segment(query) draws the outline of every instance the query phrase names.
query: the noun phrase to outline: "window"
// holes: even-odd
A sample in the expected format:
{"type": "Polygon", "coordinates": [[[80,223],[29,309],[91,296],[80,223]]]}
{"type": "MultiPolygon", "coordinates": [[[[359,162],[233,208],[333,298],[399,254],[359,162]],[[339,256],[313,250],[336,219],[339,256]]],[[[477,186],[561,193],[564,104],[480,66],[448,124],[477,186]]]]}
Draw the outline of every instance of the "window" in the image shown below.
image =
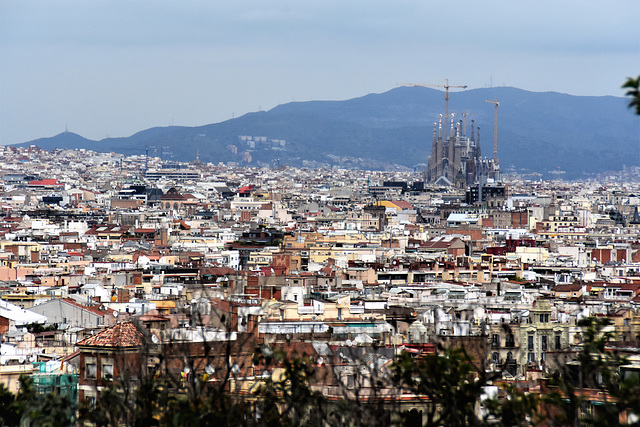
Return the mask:
{"type": "Polygon", "coordinates": [[[493,352],[492,355],[492,363],[497,364],[499,363],[499,354],[497,352],[493,352]]]}
{"type": "Polygon", "coordinates": [[[94,396],[85,396],[85,400],[87,404],[90,408],[94,408],[96,403],[96,397],[94,396]]]}
{"type": "Polygon", "coordinates": [[[541,336],[541,349],[542,351],[546,351],[547,349],[548,339],[547,341],[547,336],[541,336]]]}
{"type": "Polygon", "coordinates": [[[512,333],[508,333],[506,337],[506,341],[505,346],[508,347],[515,347],[515,339],[513,334],[512,333]]]}
{"type": "Polygon", "coordinates": [[[493,334],[492,337],[492,341],[491,346],[494,348],[498,348],[500,345],[500,339],[499,334],[493,334]]]}
{"type": "Polygon", "coordinates": [[[532,334],[528,336],[528,349],[529,351],[534,350],[534,337],[532,334]]]}
{"type": "Polygon", "coordinates": [[[94,359],[91,361],[87,361],[85,365],[85,378],[92,379],[98,378],[97,377],[97,366],[94,359]]]}
{"type": "Polygon", "coordinates": [[[102,365],[102,378],[105,379],[113,379],[114,375],[114,371],[113,362],[109,361],[107,362],[103,362],[102,365]]]}
{"type": "Polygon", "coordinates": [[[532,364],[535,363],[535,353],[531,352],[529,352],[528,355],[528,363],[532,364]]]}
{"type": "Polygon", "coordinates": [[[556,350],[560,350],[561,348],[561,335],[555,335],[555,348],[556,350]]]}

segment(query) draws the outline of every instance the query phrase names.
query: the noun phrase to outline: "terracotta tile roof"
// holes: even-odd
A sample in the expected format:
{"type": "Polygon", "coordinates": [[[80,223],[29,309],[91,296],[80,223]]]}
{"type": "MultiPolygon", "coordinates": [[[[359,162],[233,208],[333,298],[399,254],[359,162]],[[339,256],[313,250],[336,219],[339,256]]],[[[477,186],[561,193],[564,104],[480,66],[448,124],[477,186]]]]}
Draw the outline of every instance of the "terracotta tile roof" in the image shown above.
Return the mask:
{"type": "Polygon", "coordinates": [[[136,228],[135,227],[134,232],[139,233],[154,233],[157,231],[153,228],[136,228]]]}
{"type": "Polygon", "coordinates": [[[173,187],[166,192],[166,193],[161,196],[160,200],[166,201],[167,200],[175,201],[184,200],[184,196],[175,188],[173,187]]]}
{"type": "Polygon", "coordinates": [[[244,186],[238,189],[237,192],[239,194],[247,194],[251,192],[255,187],[254,185],[246,185],[248,186],[244,186]]]}
{"type": "Polygon", "coordinates": [[[38,186],[42,185],[49,186],[55,185],[56,186],[61,186],[65,184],[59,183],[57,179],[44,179],[42,180],[35,180],[31,181],[28,185],[33,186],[38,186]]]}
{"type": "Polygon", "coordinates": [[[88,311],[99,316],[104,316],[108,314],[113,314],[114,310],[105,306],[102,310],[99,305],[95,305],[89,306],[81,304],[77,302],[74,299],[66,297],[68,298],[62,298],[61,300],[77,307],[88,311]]]}
{"type": "Polygon", "coordinates": [[[552,291],[557,292],[571,292],[578,291],[582,289],[582,285],[578,283],[576,283],[572,284],[558,285],[551,289],[552,291]]]}
{"type": "Polygon", "coordinates": [[[144,344],[144,336],[132,322],[123,322],[112,327],[105,329],[98,333],[83,340],[76,345],[80,346],[111,347],[136,347],[144,344]]]}
{"type": "Polygon", "coordinates": [[[200,275],[209,275],[218,277],[228,275],[234,275],[238,272],[232,268],[226,267],[200,267],[200,275]]]}
{"type": "Polygon", "coordinates": [[[415,209],[413,205],[410,203],[406,201],[402,200],[392,200],[391,203],[403,210],[410,210],[415,209]]]}

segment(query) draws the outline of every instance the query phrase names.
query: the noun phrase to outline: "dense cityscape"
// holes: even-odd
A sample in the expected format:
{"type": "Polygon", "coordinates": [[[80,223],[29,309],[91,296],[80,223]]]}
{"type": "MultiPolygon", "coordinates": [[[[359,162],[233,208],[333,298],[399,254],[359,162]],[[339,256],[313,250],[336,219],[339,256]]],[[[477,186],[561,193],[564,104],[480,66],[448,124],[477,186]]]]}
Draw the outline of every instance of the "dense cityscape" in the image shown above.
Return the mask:
{"type": "MultiPolygon", "coordinates": [[[[143,376],[176,378],[176,394],[204,382],[216,385],[232,396],[251,396],[264,382],[290,381],[281,365],[256,361],[256,349],[272,354],[282,350],[286,357],[304,356],[315,372],[307,378],[307,387],[330,401],[362,399],[403,402],[389,414],[409,414],[423,424],[422,410],[430,405],[418,391],[393,384],[394,365],[408,355],[419,360],[461,348],[470,362],[481,367],[484,393],[505,400],[505,383],[531,395],[544,396],[551,377],[576,363],[589,334],[585,319],[608,319],[597,332],[607,337],[604,351],[625,357],[616,367],[622,378],[640,374],[640,186],[633,168],[594,181],[539,181],[501,174],[497,159],[486,168],[478,155],[454,154],[454,147],[472,147],[473,135],[464,141],[451,123],[451,151],[434,127],[434,157],[426,173],[246,166],[200,162],[196,152],[191,163],[167,162],[151,154],[136,156],[78,150],[2,147],[0,307],[0,383],[15,394],[27,375],[39,393],[55,392],[78,404],[94,401],[115,382],[136,386],[143,376]]],[[[581,387],[580,417],[595,417],[610,397],[598,383],[581,387]]],[[[635,422],[634,412],[617,414],[622,422],[635,422]]],[[[251,411],[255,421],[262,417],[254,401],[251,411]]],[[[474,413],[486,415],[486,408],[473,408],[474,413]]]]}
{"type": "Polygon", "coordinates": [[[0,427],[640,427],[640,2],[636,0],[539,2],[497,0],[485,2],[366,1],[84,1],[0,0],[0,427]]]}

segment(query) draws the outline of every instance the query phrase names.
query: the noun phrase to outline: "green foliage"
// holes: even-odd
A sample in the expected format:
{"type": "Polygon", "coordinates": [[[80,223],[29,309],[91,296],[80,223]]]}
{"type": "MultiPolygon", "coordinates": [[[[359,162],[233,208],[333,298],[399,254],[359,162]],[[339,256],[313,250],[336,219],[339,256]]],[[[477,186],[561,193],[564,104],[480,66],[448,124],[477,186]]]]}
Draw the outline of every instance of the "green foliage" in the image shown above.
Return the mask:
{"type": "Polygon", "coordinates": [[[484,420],[493,421],[498,421],[501,426],[523,426],[536,425],[540,420],[537,410],[539,406],[539,400],[537,396],[517,389],[512,385],[508,384],[503,387],[507,397],[503,399],[493,398],[495,399],[488,399],[484,402],[487,412],[484,420]]]}
{"type": "Polygon", "coordinates": [[[42,395],[37,394],[33,385],[33,380],[26,376],[20,376],[20,391],[15,395],[7,390],[4,385],[0,384],[0,426],[15,426],[19,425],[49,427],[67,427],[75,424],[75,404],[65,397],[53,392],[42,395]]]}
{"type": "Polygon", "coordinates": [[[316,391],[312,391],[309,385],[314,372],[310,359],[306,355],[290,358],[284,351],[278,350],[274,352],[261,352],[257,354],[256,362],[265,364],[265,366],[274,365],[278,367],[277,374],[265,379],[264,384],[259,387],[255,393],[259,398],[259,423],[266,426],[291,426],[320,425],[327,405],[326,400],[322,394],[316,391]]]}
{"type": "Polygon", "coordinates": [[[38,333],[51,331],[55,331],[58,329],[58,325],[56,324],[49,325],[45,326],[39,323],[34,323],[27,324],[27,331],[31,333],[37,334],[38,333]]]}
{"type": "Polygon", "coordinates": [[[573,425],[612,426],[620,425],[619,414],[629,411],[640,415],[640,381],[637,376],[622,377],[620,367],[628,362],[626,358],[619,355],[617,351],[607,349],[606,345],[612,339],[612,334],[604,329],[611,324],[611,319],[590,317],[582,320],[578,324],[584,328],[584,338],[581,349],[577,356],[577,375],[565,366],[562,371],[554,374],[549,380],[552,390],[541,397],[547,406],[547,416],[557,425],[573,425]],[[602,396],[603,401],[597,404],[597,413],[585,417],[581,410],[589,403],[590,397],[584,390],[598,391],[598,396],[602,396]]]}
{"type": "MultiPolygon", "coordinates": [[[[551,375],[541,390],[541,395],[525,392],[512,385],[501,385],[500,397],[485,398],[486,387],[492,385],[482,368],[477,367],[463,350],[451,350],[418,358],[403,352],[390,367],[390,376],[368,377],[377,395],[365,397],[358,394],[358,385],[340,398],[329,399],[310,384],[322,383],[318,368],[307,355],[290,354],[283,350],[260,349],[254,354],[253,365],[271,372],[247,394],[234,389],[230,371],[214,382],[206,376],[175,379],[168,375],[142,378],[133,385],[127,378],[118,378],[99,393],[94,404],[82,402],[78,412],[80,421],[99,426],[127,425],[136,427],[147,426],[317,426],[414,425],[421,418],[423,426],[479,426],[484,425],[527,426],[542,423],[546,425],[568,425],[619,426],[619,414],[626,412],[640,413],[640,380],[637,375],[622,375],[620,369],[628,361],[607,346],[612,334],[606,331],[611,321],[600,318],[586,318],[582,322],[584,341],[575,361],[551,375]],[[400,400],[375,398],[382,396],[382,389],[392,392],[385,396],[415,395],[420,410],[402,410],[400,400]],[[604,396],[595,413],[587,417],[583,411],[591,395],[584,394],[584,390],[596,390],[598,396],[604,396]]],[[[28,377],[21,377],[20,390],[15,396],[0,384],[0,426],[30,425],[35,426],[67,426],[75,423],[75,407],[71,402],[55,393],[39,395],[28,377]]]]}
{"type": "Polygon", "coordinates": [[[140,383],[134,388],[123,386],[126,382],[121,380],[110,384],[107,388],[103,389],[93,405],[86,401],[81,403],[79,412],[81,420],[90,422],[98,426],[112,426],[126,420],[126,425],[137,427],[146,426],[155,426],[159,425],[158,417],[165,413],[168,406],[167,388],[163,386],[163,382],[154,378],[146,377],[141,379],[140,383]]]}
{"type": "Polygon", "coordinates": [[[14,394],[7,389],[4,384],[0,383],[0,426],[14,426],[18,425],[24,409],[14,394]]]}
{"type": "Polygon", "coordinates": [[[475,368],[466,354],[461,350],[448,350],[442,355],[429,355],[422,359],[415,359],[407,353],[402,354],[393,366],[395,382],[402,388],[407,389],[416,395],[428,397],[431,403],[426,414],[427,420],[425,426],[467,426],[480,425],[481,421],[477,415],[476,407],[482,394],[485,383],[484,378],[475,368]]]}
{"type": "Polygon", "coordinates": [[[625,95],[631,98],[629,102],[629,108],[634,109],[636,114],[640,115],[640,75],[636,78],[629,77],[628,79],[622,87],[628,89],[625,95]]]}

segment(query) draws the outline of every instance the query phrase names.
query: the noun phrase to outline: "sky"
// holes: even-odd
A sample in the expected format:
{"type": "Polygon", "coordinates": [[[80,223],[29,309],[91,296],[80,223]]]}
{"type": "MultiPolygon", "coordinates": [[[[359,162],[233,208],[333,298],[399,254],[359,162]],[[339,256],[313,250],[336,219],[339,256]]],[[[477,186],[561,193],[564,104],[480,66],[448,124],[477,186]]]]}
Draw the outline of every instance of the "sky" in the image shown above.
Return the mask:
{"type": "Polygon", "coordinates": [[[127,136],[150,127],[175,125],[196,126],[215,123],[292,101],[343,100],[391,90],[399,83],[434,84],[466,85],[469,89],[496,86],[511,86],[535,92],[555,91],[574,95],[625,96],[621,86],[627,77],[640,75],[640,0],[468,0],[446,1],[420,0],[169,0],[0,0],[0,144],[18,143],[51,136],[67,130],[91,139],[127,136]]]}

